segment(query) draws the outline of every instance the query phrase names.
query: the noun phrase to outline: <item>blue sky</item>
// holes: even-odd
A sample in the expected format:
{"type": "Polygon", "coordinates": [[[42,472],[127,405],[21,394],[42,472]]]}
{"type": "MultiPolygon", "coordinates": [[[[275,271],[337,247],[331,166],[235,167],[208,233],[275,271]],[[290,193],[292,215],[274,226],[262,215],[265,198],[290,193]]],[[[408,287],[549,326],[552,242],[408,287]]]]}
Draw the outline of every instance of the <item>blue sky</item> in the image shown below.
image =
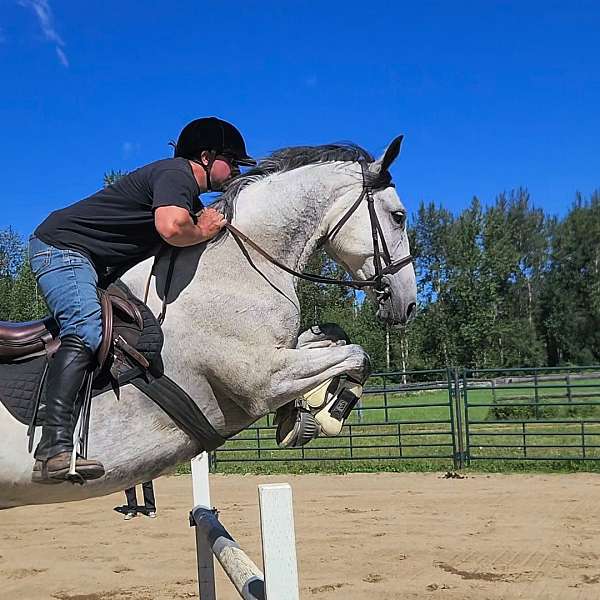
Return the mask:
{"type": "Polygon", "coordinates": [[[251,153],[261,156],[281,146],[351,140],[378,154],[397,133],[406,134],[403,154],[392,169],[399,193],[410,211],[422,200],[436,202],[458,212],[475,194],[487,203],[504,190],[527,185],[535,204],[560,215],[567,208],[577,190],[587,195],[600,186],[600,3],[568,1],[473,2],[253,1],[206,2],[186,0],[164,0],[83,2],[72,0],[0,0],[0,163],[2,172],[0,229],[10,225],[26,235],[51,211],[85,197],[101,186],[103,173],[111,169],[128,170],[171,154],[167,145],[189,119],[214,114],[234,122],[245,134],[251,153]]]}

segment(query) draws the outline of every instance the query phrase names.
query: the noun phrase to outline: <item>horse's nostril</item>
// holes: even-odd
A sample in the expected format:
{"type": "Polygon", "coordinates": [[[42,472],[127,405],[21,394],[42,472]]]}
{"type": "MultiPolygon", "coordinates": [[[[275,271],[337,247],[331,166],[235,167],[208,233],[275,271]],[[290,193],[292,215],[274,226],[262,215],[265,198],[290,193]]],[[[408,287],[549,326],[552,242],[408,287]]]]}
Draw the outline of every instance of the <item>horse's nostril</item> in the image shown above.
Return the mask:
{"type": "Polygon", "coordinates": [[[413,319],[416,314],[416,303],[413,302],[408,305],[406,313],[406,318],[407,322],[413,319]]]}

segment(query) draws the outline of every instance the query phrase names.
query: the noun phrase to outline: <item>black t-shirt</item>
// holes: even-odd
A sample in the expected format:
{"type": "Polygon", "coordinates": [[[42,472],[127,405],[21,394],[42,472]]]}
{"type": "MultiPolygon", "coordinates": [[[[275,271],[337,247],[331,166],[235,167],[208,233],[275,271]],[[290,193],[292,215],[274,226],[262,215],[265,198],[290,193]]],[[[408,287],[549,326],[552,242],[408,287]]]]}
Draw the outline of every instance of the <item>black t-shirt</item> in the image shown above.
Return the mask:
{"type": "Polygon", "coordinates": [[[188,161],[182,157],[153,162],[121,178],[117,182],[74,204],[50,214],[47,218],[34,232],[36,236],[47,244],[63,249],[73,249],[81,252],[90,258],[99,272],[107,268],[117,268],[135,264],[151,256],[163,241],[154,226],[154,209],[163,206],[177,206],[187,209],[192,217],[202,206],[198,197],[199,188],[188,161]]]}

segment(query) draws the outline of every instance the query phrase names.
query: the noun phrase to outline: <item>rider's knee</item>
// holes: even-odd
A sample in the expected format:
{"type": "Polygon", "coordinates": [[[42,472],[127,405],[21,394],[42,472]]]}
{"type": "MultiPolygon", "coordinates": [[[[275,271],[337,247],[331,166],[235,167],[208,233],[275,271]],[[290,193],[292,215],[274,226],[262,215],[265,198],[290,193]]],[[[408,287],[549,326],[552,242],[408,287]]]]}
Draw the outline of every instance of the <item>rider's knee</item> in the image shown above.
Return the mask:
{"type": "Polygon", "coordinates": [[[91,352],[95,354],[101,345],[102,339],[102,322],[101,311],[99,310],[88,316],[84,322],[77,324],[74,331],[70,332],[61,332],[61,336],[67,333],[71,333],[77,335],[91,352]]]}

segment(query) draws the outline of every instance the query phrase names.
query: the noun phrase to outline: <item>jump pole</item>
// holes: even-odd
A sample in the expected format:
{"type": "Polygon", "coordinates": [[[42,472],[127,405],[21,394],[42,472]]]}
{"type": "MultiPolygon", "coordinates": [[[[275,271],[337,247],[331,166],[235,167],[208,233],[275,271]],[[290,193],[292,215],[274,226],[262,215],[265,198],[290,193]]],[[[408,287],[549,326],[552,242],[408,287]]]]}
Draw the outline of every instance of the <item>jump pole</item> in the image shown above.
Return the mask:
{"type": "Polygon", "coordinates": [[[215,510],[211,508],[209,485],[209,458],[206,452],[191,460],[194,507],[190,515],[190,524],[195,527],[200,600],[216,600],[216,593],[213,556],[215,556],[244,600],[299,600],[299,593],[291,487],[287,484],[264,484],[259,486],[259,499],[262,551],[265,576],[244,552],[218,520],[215,510]]]}

